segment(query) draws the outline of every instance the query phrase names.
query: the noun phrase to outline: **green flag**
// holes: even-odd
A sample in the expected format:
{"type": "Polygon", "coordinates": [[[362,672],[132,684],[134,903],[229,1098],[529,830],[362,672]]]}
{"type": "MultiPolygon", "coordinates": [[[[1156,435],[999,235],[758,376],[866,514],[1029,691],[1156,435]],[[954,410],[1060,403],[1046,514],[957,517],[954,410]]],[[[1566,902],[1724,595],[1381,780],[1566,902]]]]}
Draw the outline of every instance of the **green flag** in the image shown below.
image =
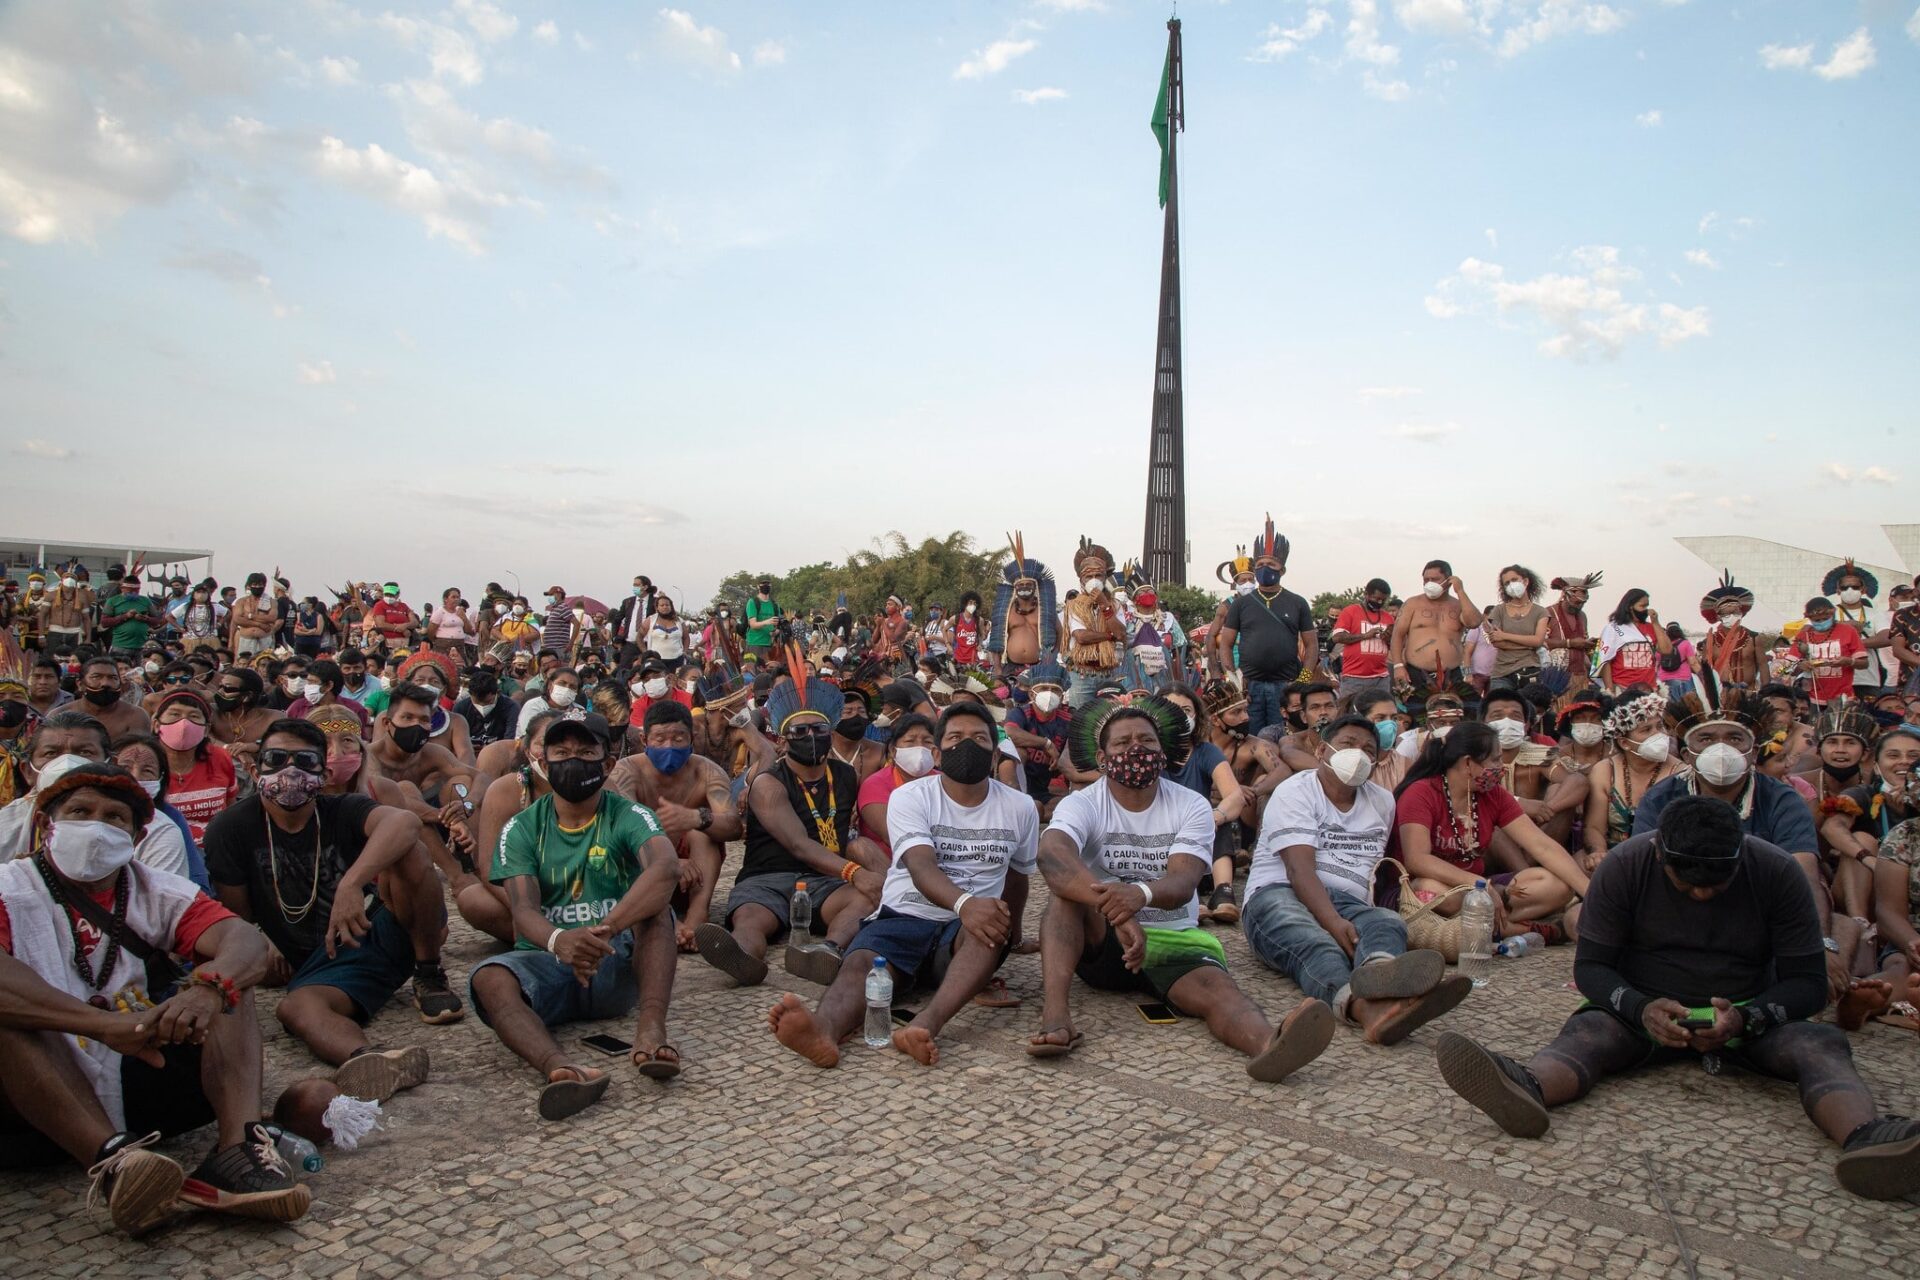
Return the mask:
{"type": "Polygon", "coordinates": [[[1169,143],[1170,83],[1172,50],[1169,48],[1150,126],[1159,143],[1161,155],[1159,183],[1159,203],[1162,208],[1166,205],[1169,190],[1171,161],[1169,143]]]}

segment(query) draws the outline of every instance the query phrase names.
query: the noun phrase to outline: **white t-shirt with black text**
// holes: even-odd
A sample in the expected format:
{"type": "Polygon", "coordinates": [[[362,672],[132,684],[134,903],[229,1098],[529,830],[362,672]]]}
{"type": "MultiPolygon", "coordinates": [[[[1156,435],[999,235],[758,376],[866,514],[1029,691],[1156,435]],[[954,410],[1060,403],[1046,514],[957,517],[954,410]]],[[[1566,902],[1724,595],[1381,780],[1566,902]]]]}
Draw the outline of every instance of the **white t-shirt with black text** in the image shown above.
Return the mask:
{"type": "MultiPolygon", "coordinates": [[[[1064,797],[1055,808],[1050,827],[1071,839],[1096,880],[1144,883],[1164,878],[1170,857],[1183,853],[1211,866],[1215,826],[1209,801],[1194,791],[1162,779],[1152,805],[1138,813],[1127,810],[1115,800],[1105,780],[1064,797]]],[[[1198,887],[1185,905],[1177,908],[1145,907],[1135,917],[1141,925],[1174,930],[1198,927],[1198,887]]]]}
{"type": "Polygon", "coordinates": [[[1344,813],[1332,803],[1316,770],[1293,775],[1272,791],[1249,867],[1244,899],[1249,902],[1267,885],[1290,883],[1281,850],[1306,844],[1314,849],[1317,874],[1327,889],[1338,890],[1371,903],[1374,870],[1385,853],[1396,810],[1394,797],[1386,788],[1369,781],[1359,786],[1352,806],[1344,813]]]}
{"type": "Polygon", "coordinates": [[[903,855],[915,847],[932,846],[938,868],[964,893],[996,899],[1003,896],[1008,870],[1030,875],[1037,869],[1038,814],[1031,797],[990,778],[986,796],[978,806],[964,807],[947,794],[941,774],[932,774],[900,785],[887,798],[887,826],[893,859],[883,885],[881,904],[899,913],[936,921],[953,920],[956,914],[927,900],[915,886],[903,855]]]}

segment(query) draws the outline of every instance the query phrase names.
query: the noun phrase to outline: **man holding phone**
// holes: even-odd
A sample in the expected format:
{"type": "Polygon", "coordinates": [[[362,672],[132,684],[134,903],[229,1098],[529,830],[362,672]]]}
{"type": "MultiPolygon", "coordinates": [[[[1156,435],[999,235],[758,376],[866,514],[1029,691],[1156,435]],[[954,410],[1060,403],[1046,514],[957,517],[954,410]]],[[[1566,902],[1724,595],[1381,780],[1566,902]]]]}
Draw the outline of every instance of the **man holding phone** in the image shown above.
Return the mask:
{"type": "Polygon", "coordinates": [[[1515,1137],[1539,1137],[1549,1127],[1548,1108],[1579,1099],[1603,1076],[1708,1054],[1727,1056],[1755,1073],[1796,1083],[1809,1118],[1843,1149],[1834,1172],[1843,1187],[1866,1198],[1892,1199],[1920,1189],[1920,1121],[1878,1114],[1838,1027],[1807,1021],[1827,1004],[1823,941],[1811,893],[1792,857],[1778,847],[1743,833],[1739,812],[1719,798],[1689,795],[1665,806],[1656,832],[1635,836],[1612,850],[1593,877],[1580,927],[1574,977],[1586,1001],[1549,1044],[1524,1066],[1453,1032],[1440,1036],[1437,1059],[1447,1084],[1515,1137]]]}

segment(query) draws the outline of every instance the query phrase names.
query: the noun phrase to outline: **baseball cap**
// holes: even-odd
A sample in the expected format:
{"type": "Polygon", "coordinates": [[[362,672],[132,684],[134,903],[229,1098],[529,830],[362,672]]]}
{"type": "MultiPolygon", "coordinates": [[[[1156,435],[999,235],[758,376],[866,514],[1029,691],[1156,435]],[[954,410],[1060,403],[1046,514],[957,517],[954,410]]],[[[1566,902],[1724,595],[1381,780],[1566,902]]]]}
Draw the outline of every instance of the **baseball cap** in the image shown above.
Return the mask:
{"type": "Polygon", "coordinates": [[[545,742],[549,744],[570,737],[592,741],[604,747],[609,744],[611,735],[610,726],[604,717],[596,713],[591,713],[579,718],[561,718],[550,722],[545,737],[545,742]]]}

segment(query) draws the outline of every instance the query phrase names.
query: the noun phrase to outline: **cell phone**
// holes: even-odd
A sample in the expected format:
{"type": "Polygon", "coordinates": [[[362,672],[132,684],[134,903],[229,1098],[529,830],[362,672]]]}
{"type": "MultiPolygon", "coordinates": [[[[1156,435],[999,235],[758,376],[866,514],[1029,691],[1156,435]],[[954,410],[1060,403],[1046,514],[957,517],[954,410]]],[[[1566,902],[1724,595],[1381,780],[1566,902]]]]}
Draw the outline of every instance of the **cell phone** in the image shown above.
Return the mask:
{"type": "Polygon", "coordinates": [[[917,1015],[917,1011],[897,1006],[890,1009],[890,1018],[896,1023],[903,1026],[910,1024],[917,1015]]]}
{"type": "Polygon", "coordinates": [[[1138,1003],[1137,1008],[1144,1021],[1154,1025],[1168,1025],[1177,1024],[1179,1018],[1167,1004],[1160,1002],[1138,1003]]]}
{"type": "Polygon", "coordinates": [[[1684,1016],[1676,1024],[1683,1029],[1692,1030],[1703,1030],[1710,1029],[1715,1025],[1717,1018],[1717,1011],[1713,1006],[1686,1009],[1684,1016]]]}
{"type": "Polygon", "coordinates": [[[621,1056],[629,1054],[633,1048],[632,1043],[607,1034],[596,1034],[582,1038],[582,1044],[609,1056],[621,1056]]]}

